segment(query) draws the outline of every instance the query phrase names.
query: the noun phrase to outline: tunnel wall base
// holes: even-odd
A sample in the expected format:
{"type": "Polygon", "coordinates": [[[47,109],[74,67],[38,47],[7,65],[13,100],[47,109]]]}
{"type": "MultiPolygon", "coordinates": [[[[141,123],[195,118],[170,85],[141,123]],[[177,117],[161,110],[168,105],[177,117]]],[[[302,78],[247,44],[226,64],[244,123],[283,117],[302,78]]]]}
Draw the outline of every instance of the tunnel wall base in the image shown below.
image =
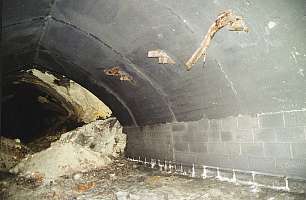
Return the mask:
{"type": "MultiPolygon", "coordinates": [[[[299,179],[306,180],[306,130],[305,126],[306,122],[306,110],[294,110],[271,113],[262,113],[255,116],[243,115],[219,119],[203,119],[199,121],[162,124],[140,127],[128,127],[124,129],[128,136],[127,147],[127,157],[148,162],[152,159],[162,161],[171,161],[186,168],[190,173],[194,165],[197,170],[203,171],[203,167],[211,170],[210,174],[221,175],[216,170],[227,172],[232,178],[234,170],[237,179],[244,179],[251,182],[268,182],[266,185],[285,187],[299,183],[300,187],[306,191],[306,183],[302,181],[296,181],[299,179]],[[270,176],[276,179],[268,178],[270,176]]],[[[298,188],[296,185],[291,188],[298,188]]]]}

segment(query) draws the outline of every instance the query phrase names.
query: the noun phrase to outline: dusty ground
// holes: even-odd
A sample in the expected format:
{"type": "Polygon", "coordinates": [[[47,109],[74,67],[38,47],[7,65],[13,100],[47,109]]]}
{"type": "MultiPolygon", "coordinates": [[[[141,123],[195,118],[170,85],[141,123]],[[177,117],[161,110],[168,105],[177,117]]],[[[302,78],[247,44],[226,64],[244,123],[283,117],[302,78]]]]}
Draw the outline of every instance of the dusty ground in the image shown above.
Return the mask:
{"type": "Polygon", "coordinates": [[[128,199],[133,200],[147,199],[153,200],[188,199],[192,200],[203,199],[225,200],[240,199],[258,199],[275,200],[282,199],[286,200],[297,199],[306,199],[305,194],[298,194],[275,191],[268,189],[237,185],[212,179],[193,179],[186,177],[174,176],[163,174],[157,170],[152,170],[123,159],[116,159],[113,165],[106,167],[102,169],[85,173],[79,173],[68,176],[61,177],[55,181],[48,183],[44,185],[40,178],[32,179],[23,178],[10,175],[0,176],[0,199],[33,200],[55,199],[62,200],[73,200],[80,199],[84,200],[107,199],[111,200],[115,199],[122,200],[128,199]]]}

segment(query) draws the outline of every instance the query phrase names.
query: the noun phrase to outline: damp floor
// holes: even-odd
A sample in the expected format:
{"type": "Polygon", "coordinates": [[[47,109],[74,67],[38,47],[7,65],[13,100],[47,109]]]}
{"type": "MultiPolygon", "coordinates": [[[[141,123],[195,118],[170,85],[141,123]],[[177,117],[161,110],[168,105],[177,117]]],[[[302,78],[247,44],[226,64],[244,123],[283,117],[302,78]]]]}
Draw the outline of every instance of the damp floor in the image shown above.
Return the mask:
{"type": "Polygon", "coordinates": [[[63,176],[56,180],[45,182],[39,179],[29,179],[25,177],[18,177],[4,173],[0,177],[0,199],[25,200],[42,200],[46,199],[59,200],[155,200],[223,200],[239,200],[243,199],[250,200],[254,199],[281,200],[306,199],[305,194],[293,193],[251,186],[242,185],[211,179],[196,179],[180,176],[161,173],[157,170],[153,170],[123,159],[115,160],[113,165],[98,170],[82,173],[78,173],[67,176],[63,176]]]}

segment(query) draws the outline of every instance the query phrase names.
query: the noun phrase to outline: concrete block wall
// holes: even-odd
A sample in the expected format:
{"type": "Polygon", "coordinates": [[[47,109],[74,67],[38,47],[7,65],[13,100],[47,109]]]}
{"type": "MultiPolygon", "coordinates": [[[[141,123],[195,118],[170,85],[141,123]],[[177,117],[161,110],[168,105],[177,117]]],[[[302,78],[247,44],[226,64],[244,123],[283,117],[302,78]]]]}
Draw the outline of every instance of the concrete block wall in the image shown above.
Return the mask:
{"type": "Polygon", "coordinates": [[[156,159],[176,162],[186,166],[210,166],[231,171],[235,170],[244,172],[267,175],[282,176],[295,179],[306,179],[306,110],[295,110],[270,113],[262,113],[255,116],[243,115],[219,119],[203,119],[199,121],[163,124],[141,127],[129,127],[124,129],[128,135],[127,148],[127,156],[133,158],[144,160],[156,159]]]}

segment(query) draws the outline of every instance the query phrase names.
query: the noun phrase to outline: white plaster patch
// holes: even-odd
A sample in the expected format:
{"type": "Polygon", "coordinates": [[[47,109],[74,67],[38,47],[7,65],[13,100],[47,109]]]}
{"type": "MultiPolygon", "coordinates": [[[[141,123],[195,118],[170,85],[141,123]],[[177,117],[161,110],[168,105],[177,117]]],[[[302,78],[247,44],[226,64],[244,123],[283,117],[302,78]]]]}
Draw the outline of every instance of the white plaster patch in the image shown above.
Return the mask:
{"type": "Polygon", "coordinates": [[[159,39],[163,39],[164,37],[162,33],[160,33],[157,35],[159,39]]]}
{"type": "Polygon", "coordinates": [[[291,52],[291,55],[294,60],[294,61],[297,65],[297,60],[296,56],[294,52],[291,52]]]}
{"type": "Polygon", "coordinates": [[[304,77],[304,69],[300,68],[297,73],[303,77],[304,77]]]}
{"type": "Polygon", "coordinates": [[[269,21],[268,24],[268,28],[271,29],[272,29],[277,25],[276,22],[272,21],[269,21]]]}

